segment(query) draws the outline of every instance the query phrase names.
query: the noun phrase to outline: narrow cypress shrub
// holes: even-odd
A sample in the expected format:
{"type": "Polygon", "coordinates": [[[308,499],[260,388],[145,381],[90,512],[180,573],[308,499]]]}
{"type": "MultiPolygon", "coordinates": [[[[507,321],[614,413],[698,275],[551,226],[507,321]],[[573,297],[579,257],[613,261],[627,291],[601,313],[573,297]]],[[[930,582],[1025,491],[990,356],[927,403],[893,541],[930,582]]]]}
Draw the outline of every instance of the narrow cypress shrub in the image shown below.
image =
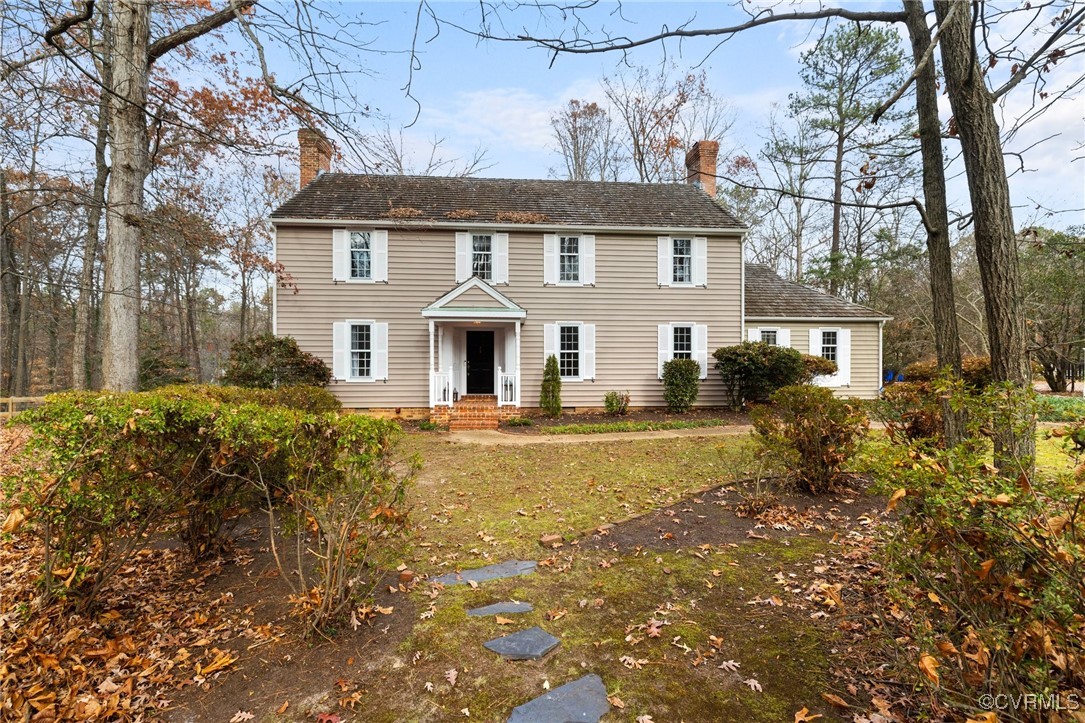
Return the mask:
{"type": "Polygon", "coordinates": [[[561,381],[558,361],[556,355],[550,355],[546,360],[541,390],[539,407],[550,417],[560,417],[562,409],[561,396],[561,381]]]}

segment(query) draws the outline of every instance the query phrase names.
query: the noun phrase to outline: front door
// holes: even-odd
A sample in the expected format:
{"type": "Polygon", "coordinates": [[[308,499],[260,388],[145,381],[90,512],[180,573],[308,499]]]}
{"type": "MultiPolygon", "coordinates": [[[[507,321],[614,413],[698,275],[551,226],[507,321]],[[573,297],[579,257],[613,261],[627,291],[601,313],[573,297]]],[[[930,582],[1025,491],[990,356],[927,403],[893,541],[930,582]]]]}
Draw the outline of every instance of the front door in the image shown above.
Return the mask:
{"type": "Polygon", "coordinates": [[[466,359],[467,373],[466,390],[467,394],[477,394],[490,395],[494,394],[494,331],[474,331],[468,330],[466,334],[466,359]]]}

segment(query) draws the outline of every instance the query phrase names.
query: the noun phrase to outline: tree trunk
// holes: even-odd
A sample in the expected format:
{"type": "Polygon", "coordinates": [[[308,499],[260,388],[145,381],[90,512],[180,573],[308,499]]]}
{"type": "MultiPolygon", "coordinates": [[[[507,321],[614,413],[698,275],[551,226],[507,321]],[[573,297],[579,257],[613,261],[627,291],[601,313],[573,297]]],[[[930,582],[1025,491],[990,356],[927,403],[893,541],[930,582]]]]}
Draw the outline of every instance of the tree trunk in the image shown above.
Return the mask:
{"type": "Polygon", "coordinates": [[[6,169],[0,166],[0,304],[3,310],[2,327],[0,370],[0,394],[7,396],[12,395],[16,362],[16,332],[19,315],[20,282],[15,265],[15,242],[10,223],[10,211],[6,169]]]}
{"type": "MultiPolygon", "coordinates": [[[[950,0],[935,0],[935,10],[942,27],[940,48],[946,85],[961,143],[970,196],[977,258],[984,295],[984,310],[988,331],[992,372],[995,381],[1008,382],[1023,390],[1031,386],[1031,373],[1024,316],[1019,290],[1019,265],[1008,183],[993,101],[976,58],[970,13],[958,13],[946,23],[946,18],[951,6],[950,0]]],[[[994,429],[995,464],[1008,472],[1020,466],[1031,472],[1035,454],[1035,417],[1001,420],[994,429]]]]}
{"type": "Polygon", "coordinates": [[[842,126],[837,131],[837,138],[834,162],[833,214],[829,264],[829,294],[838,295],[840,288],[840,249],[841,243],[843,170],[845,139],[844,130],[842,126]]]}
{"type": "MultiPolygon", "coordinates": [[[[87,356],[90,338],[90,308],[93,295],[94,267],[98,252],[101,217],[105,201],[105,192],[109,171],[106,159],[106,149],[108,135],[109,95],[104,91],[100,94],[98,110],[98,124],[95,142],[95,154],[96,174],[92,190],[92,197],[87,212],[87,224],[78,299],[75,312],[75,322],[72,349],[72,388],[86,390],[88,381],[87,356]]],[[[103,76],[108,86],[108,71],[103,76]]]]}
{"type": "MultiPolygon", "coordinates": [[[[935,63],[933,57],[916,77],[916,102],[921,151],[924,198],[927,223],[927,244],[932,302],[935,346],[939,368],[950,368],[955,379],[961,379],[962,358],[956,310],[946,193],[946,185],[940,123],[937,104],[938,92],[935,63]]],[[[904,0],[907,27],[916,64],[920,62],[931,41],[922,0],[904,0]]],[[[946,444],[952,447],[965,439],[966,418],[963,412],[954,412],[948,400],[944,400],[942,406],[946,444]]]]}
{"type": "Polygon", "coordinates": [[[145,109],[148,87],[148,58],[150,4],[144,0],[118,0],[112,5],[109,23],[111,29],[110,60],[112,75],[110,89],[111,174],[109,180],[109,206],[106,221],[106,244],[104,264],[103,387],[117,391],[137,390],[139,364],[138,341],[140,310],[140,258],[144,184],[148,170],[148,153],[145,109]]]}

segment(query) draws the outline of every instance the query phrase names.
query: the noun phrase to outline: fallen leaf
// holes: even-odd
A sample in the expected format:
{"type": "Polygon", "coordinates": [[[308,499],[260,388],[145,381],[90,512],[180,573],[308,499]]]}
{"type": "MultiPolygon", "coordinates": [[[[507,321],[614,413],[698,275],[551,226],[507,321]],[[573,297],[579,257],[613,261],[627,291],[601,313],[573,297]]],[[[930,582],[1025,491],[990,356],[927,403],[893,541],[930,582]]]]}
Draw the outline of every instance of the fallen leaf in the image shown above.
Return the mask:
{"type": "Polygon", "coordinates": [[[316,723],[340,723],[342,719],[337,713],[321,713],[316,716],[316,723]]]}
{"type": "Polygon", "coordinates": [[[886,508],[886,512],[890,512],[894,510],[900,500],[906,496],[906,488],[900,488],[893,493],[888,502],[886,508]]]}
{"type": "Polygon", "coordinates": [[[611,695],[607,697],[611,705],[620,710],[625,709],[625,704],[617,695],[611,695]]]}
{"type": "Polygon", "coordinates": [[[458,676],[458,671],[454,668],[446,671],[445,678],[449,683],[451,687],[455,687],[458,676]]]}
{"type": "Polygon", "coordinates": [[[427,681],[424,685],[424,689],[428,692],[433,692],[434,688],[434,684],[431,682],[427,681]]]}
{"type": "Polygon", "coordinates": [[[515,623],[512,619],[506,618],[499,615],[494,618],[497,625],[507,625],[515,623]]]}
{"type": "Polygon", "coordinates": [[[467,582],[469,586],[473,589],[477,589],[478,588],[478,584],[475,580],[468,579],[467,582]]]}
{"type": "Polygon", "coordinates": [[[255,717],[253,713],[246,711],[239,711],[230,719],[230,723],[240,723],[251,720],[255,717]]]}
{"type": "Polygon", "coordinates": [[[755,678],[751,678],[742,682],[748,687],[755,692],[763,692],[762,686],[755,678]]]}
{"type": "Polygon", "coordinates": [[[733,660],[722,661],[721,665],[716,666],[720,669],[723,669],[729,672],[737,672],[741,664],[733,660]]]}
{"type": "Polygon", "coordinates": [[[940,680],[937,668],[941,665],[932,655],[924,653],[921,657],[919,663],[920,670],[937,686],[940,680]]]}
{"type": "Polygon", "coordinates": [[[966,723],[998,723],[998,716],[993,712],[987,712],[980,714],[978,718],[968,718],[966,723]]]}
{"type": "Polygon", "coordinates": [[[549,680],[544,680],[543,685],[542,684],[543,689],[549,691],[551,687],[549,680]]]}
{"type": "Polygon", "coordinates": [[[654,723],[652,716],[647,714],[636,717],[636,723],[654,723]]]}
{"type": "Polygon", "coordinates": [[[279,708],[276,709],[276,714],[281,715],[285,713],[289,707],[290,703],[289,700],[285,700],[279,708]]]}
{"type": "Polygon", "coordinates": [[[464,707],[460,712],[466,717],[470,717],[470,713],[469,708],[464,707]]]}
{"type": "Polygon", "coordinates": [[[556,609],[548,611],[545,616],[548,621],[554,621],[558,620],[567,615],[567,609],[563,608],[561,609],[556,609]]]}
{"type": "Polygon", "coordinates": [[[801,710],[797,711],[794,716],[794,723],[803,723],[824,717],[820,714],[810,714],[809,709],[804,706],[801,710]]]}
{"type": "Polygon", "coordinates": [[[390,606],[386,607],[376,606],[375,608],[378,613],[386,615],[391,614],[394,610],[394,606],[390,606]]]}
{"type": "Polygon", "coordinates": [[[821,692],[821,697],[827,702],[836,707],[846,709],[852,707],[846,701],[836,694],[821,692]]]}
{"type": "Polygon", "coordinates": [[[977,574],[980,580],[985,580],[995,564],[995,559],[989,559],[980,564],[980,568],[977,574]]]}

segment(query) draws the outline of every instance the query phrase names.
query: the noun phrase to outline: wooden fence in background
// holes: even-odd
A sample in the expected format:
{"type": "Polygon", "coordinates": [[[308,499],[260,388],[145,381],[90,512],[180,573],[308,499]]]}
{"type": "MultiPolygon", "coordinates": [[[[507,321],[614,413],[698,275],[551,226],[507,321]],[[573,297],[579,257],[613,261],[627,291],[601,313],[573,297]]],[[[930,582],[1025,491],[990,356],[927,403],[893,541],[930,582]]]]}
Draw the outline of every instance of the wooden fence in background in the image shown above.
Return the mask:
{"type": "Polygon", "coordinates": [[[44,402],[45,396],[38,397],[0,397],[0,422],[4,422],[15,414],[29,408],[35,407],[44,402]]]}

